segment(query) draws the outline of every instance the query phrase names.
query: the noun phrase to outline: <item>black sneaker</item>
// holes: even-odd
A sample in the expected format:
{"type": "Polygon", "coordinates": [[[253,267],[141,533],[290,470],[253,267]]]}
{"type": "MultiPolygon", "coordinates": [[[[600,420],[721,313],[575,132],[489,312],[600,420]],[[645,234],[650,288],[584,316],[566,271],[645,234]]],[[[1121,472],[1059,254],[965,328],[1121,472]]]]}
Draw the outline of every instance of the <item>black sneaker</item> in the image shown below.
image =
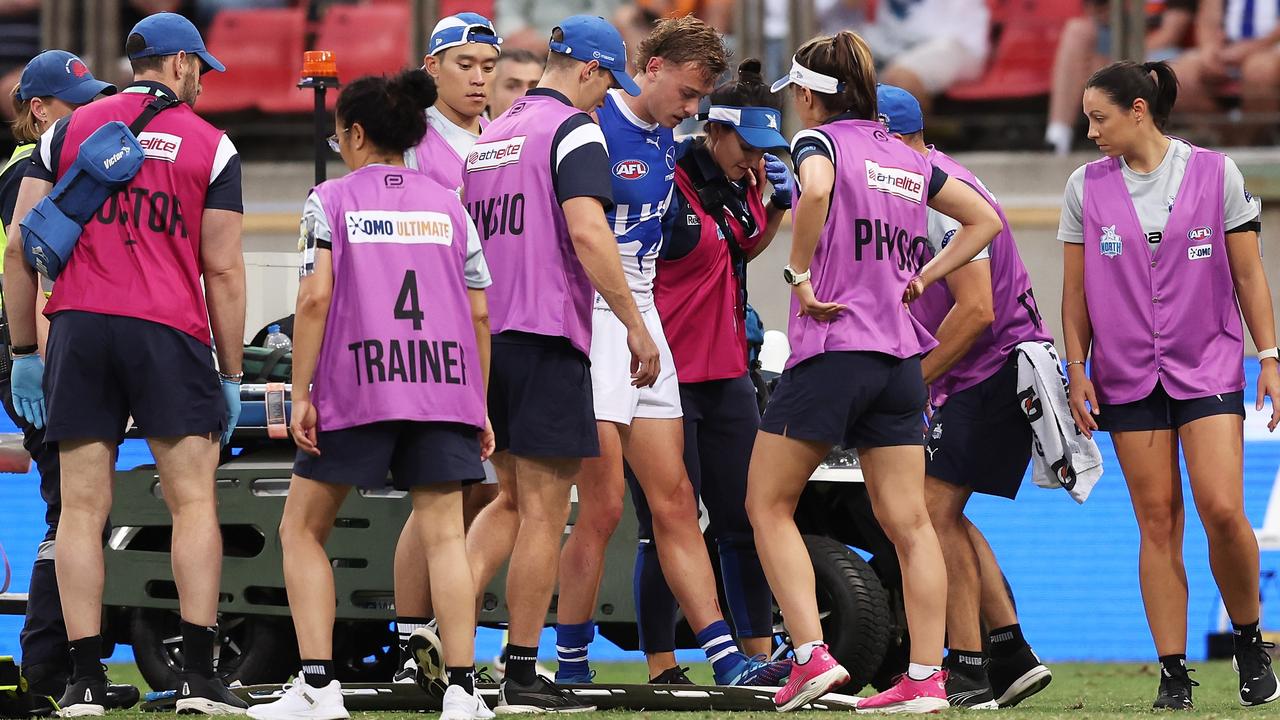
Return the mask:
{"type": "Polygon", "coordinates": [[[1184,672],[1170,672],[1162,666],[1160,683],[1157,697],[1153,704],[1153,709],[1178,710],[1193,710],[1192,693],[1192,688],[1200,684],[1191,679],[1189,673],[1193,671],[1189,669],[1184,672]]]}
{"type": "Polygon", "coordinates": [[[1242,706],[1260,705],[1280,699],[1280,685],[1271,666],[1271,657],[1268,651],[1274,648],[1276,644],[1263,641],[1260,634],[1252,642],[1236,650],[1233,660],[1233,666],[1239,674],[1239,699],[1242,706]]]}
{"type": "Polygon", "coordinates": [[[105,713],[106,691],[107,684],[105,677],[98,677],[73,681],[66,689],[58,703],[57,716],[62,717],[100,716],[105,713]]]}
{"type": "Polygon", "coordinates": [[[103,705],[106,710],[121,710],[131,708],[140,701],[140,693],[138,689],[133,685],[112,683],[108,681],[103,705]]]}
{"type": "Polygon", "coordinates": [[[224,681],[220,678],[192,673],[184,673],[179,676],[179,683],[176,696],[176,711],[180,714],[233,715],[244,715],[248,707],[247,703],[230,691],[224,681]]]}
{"type": "Polygon", "coordinates": [[[694,683],[687,677],[686,673],[689,668],[677,666],[668,669],[664,671],[657,676],[648,680],[648,684],[655,685],[693,685],[694,683]]]}
{"type": "Polygon", "coordinates": [[[1052,679],[1052,672],[1042,664],[1029,646],[1025,645],[1020,649],[1009,655],[990,658],[987,668],[987,673],[995,699],[1000,708],[1013,707],[1047,687],[1052,679]]]}
{"type": "Polygon", "coordinates": [[[414,683],[418,670],[416,663],[411,658],[404,662],[402,667],[393,675],[392,684],[407,684],[414,683]]]}
{"type": "Polygon", "coordinates": [[[536,675],[533,683],[527,685],[519,684],[509,677],[504,677],[500,691],[499,702],[495,709],[497,714],[532,714],[593,712],[597,707],[585,703],[547,679],[536,675]]]}
{"type": "Polygon", "coordinates": [[[945,686],[948,702],[951,707],[978,710],[996,709],[998,706],[989,680],[983,668],[967,668],[963,670],[948,668],[945,686]]]}

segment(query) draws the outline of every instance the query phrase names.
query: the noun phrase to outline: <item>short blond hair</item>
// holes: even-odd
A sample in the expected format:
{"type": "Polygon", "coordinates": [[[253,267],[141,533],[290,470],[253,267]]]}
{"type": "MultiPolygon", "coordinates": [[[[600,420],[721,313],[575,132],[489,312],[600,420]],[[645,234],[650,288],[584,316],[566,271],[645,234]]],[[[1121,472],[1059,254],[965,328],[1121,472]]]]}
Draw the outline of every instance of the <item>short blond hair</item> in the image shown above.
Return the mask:
{"type": "Polygon", "coordinates": [[[637,66],[642,72],[651,58],[658,57],[679,65],[694,63],[700,66],[710,79],[718,78],[728,67],[729,54],[719,33],[703,20],[690,15],[676,18],[665,18],[658,21],[650,34],[640,42],[637,55],[637,66]]]}
{"type": "Polygon", "coordinates": [[[11,101],[14,109],[15,119],[12,124],[12,134],[19,143],[33,143],[39,140],[41,133],[38,122],[32,111],[30,99],[22,100],[19,96],[20,83],[15,83],[11,90],[11,101]]]}

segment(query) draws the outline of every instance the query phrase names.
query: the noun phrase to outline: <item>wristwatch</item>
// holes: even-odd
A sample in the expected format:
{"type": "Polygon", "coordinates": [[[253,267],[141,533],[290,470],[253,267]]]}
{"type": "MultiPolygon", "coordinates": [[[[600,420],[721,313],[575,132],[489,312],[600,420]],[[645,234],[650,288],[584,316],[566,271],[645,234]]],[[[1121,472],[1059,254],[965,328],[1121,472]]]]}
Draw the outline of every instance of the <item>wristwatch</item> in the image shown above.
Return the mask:
{"type": "Polygon", "coordinates": [[[811,274],[810,270],[799,273],[793,270],[789,264],[783,267],[783,277],[786,282],[792,286],[796,286],[810,280],[811,274]]]}
{"type": "Polygon", "coordinates": [[[1258,351],[1257,356],[1258,360],[1267,359],[1275,359],[1280,360],[1280,349],[1273,347],[1258,351]]]}

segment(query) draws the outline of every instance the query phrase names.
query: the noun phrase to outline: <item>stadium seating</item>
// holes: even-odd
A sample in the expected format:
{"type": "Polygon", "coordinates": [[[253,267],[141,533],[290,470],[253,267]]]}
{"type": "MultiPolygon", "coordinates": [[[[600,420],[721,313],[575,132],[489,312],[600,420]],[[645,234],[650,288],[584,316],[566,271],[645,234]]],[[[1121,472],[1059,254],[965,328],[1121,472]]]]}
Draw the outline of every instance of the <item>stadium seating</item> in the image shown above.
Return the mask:
{"type": "Polygon", "coordinates": [[[946,94],[953,99],[963,101],[1000,100],[1044,95],[1049,91],[1053,63],[1061,30],[1066,20],[1079,15],[1082,9],[1080,0],[990,0],[991,20],[994,41],[988,67],[983,77],[973,82],[956,85],[946,94]]]}
{"type": "MultiPolygon", "coordinates": [[[[393,73],[407,66],[409,54],[410,10],[407,4],[375,3],[364,5],[336,5],[329,8],[321,21],[311,48],[332,51],[335,55],[341,80],[347,82],[362,76],[393,73]]],[[[294,88],[291,92],[262,100],[257,106],[267,113],[303,113],[313,109],[314,99],[311,92],[294,88]]],[[[327,107],[333,109],[337,93],[332,91],[327,98],[327,107]]],[[[297,85],[296,71],[290,85],[297,85]]],[[[301,67],[298,61],[293,67],[301,67]]]]}
{"type": "Polygon", "coordinates": [[[202,113],[220,113],[248,110],[269,102],[299,93],[295,87],[301,66],[306,21],[305,10],[298,8],[285,9],[225,10],[216,16],[207,34],[209,50],[228,68],[225,73],[206,73],[202,78],[202,92],[197,106],[202,113]]]}

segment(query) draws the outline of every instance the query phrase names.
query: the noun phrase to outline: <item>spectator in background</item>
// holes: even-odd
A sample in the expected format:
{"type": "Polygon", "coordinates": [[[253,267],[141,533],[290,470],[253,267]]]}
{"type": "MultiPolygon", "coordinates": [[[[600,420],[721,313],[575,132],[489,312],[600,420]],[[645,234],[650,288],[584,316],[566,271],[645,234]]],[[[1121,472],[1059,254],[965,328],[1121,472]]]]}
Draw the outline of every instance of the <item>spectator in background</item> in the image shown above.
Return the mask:
{"type": "MultiPolygon", "coordinates": [[[[652,32],[657,21],[663,18],[693,15],[706,22],[720,32],[727,47],[733,49],[732,38],[728,36],[733,30],[733,8],[736,0],[636,0],[624,4],[615,12],[612,21],[622,35],[629,53],[630,72],[637,72],[635,54],[642,40],[652,32]]],[[[772,0],[776,2],[785,2],[785,0],[772,0]]]]}
{"type": "MultiPolygon", "coordinates": [[[[1196,47],[1179,58],[1173,65],[1181,86],[1178,96],[1178,109],[1182,112],[1213,112],[1219,109],[1219,100],[1225,94],[1239,94],[1242,110],[1248,114],[1280,111],[1280,3],[1255,0],[1201,0],[1196,18],[1196,47]]],[[[1254,135],[1243,140],[1258,140],[1254,135]]]]}
{"type": "Polygon", "coordinates": [[[619,0],[496,0],[494,12],[498,32],[504,39],[503,52],[513,48],[520,48],[545,55],[547,50],[547,42],[551,32],[565,17],[573,15],[586,15],[613,18],[623,3],[619,0]]]}
{"type": "Polygon", "coordinates": [[[856,30],[866,41],[873,52],[880,81],[900,87],[917,97],[927,113],[932,98],[958,82],[976,79],[983,73],[989,48],[989,12],[984,0],[856,0],[817,0],[816,8],[822,33],[834,33],[847,29],[856,30]]]}
{"type": "MultiPolygon", "coordinates": [[[[39,20],[40,0],[0,0],[0,90],[5,93],[17,83],[27,62],[41,51],[41,36],[39,20]]],[[[14,107],[8,101],[0,101],[0,122],[9,123],[15,119],[14,107]]]]}
{"type": "MultiPolygon", "coordinates": [[[[1066,23],[1061,34],[1054,64],[1045,142],[1059,155],[1064,155],[1071,150],[1075,121],[1080,115],[1080,97],[1085,83],[1091,74],[1109,62],[1111,54],[1110,0],[1087,0],[1085,14],[1066,23]]],[[[1147,20],[1146,57],[1148,61],[1173,61],[1186,47],[1195,16],[1196,0],[1154,0],[1146,3],[1147,20]]]]}
{"type": "Polygon", "coordinates": [[[222,10],[234,10],[288,7],[294,3],[289,0],[195,0],[197,25],[202,28],[208,27],[215,15],[222,10]]]}
{"type": "Polygon", "coordinates": [[[544,69],[544,57],[523,49],[508,49],[498,59],[495,79],[490,93],[489,118],[496,118],[505,112],[516,100],[538,84],[544,69]]]}

